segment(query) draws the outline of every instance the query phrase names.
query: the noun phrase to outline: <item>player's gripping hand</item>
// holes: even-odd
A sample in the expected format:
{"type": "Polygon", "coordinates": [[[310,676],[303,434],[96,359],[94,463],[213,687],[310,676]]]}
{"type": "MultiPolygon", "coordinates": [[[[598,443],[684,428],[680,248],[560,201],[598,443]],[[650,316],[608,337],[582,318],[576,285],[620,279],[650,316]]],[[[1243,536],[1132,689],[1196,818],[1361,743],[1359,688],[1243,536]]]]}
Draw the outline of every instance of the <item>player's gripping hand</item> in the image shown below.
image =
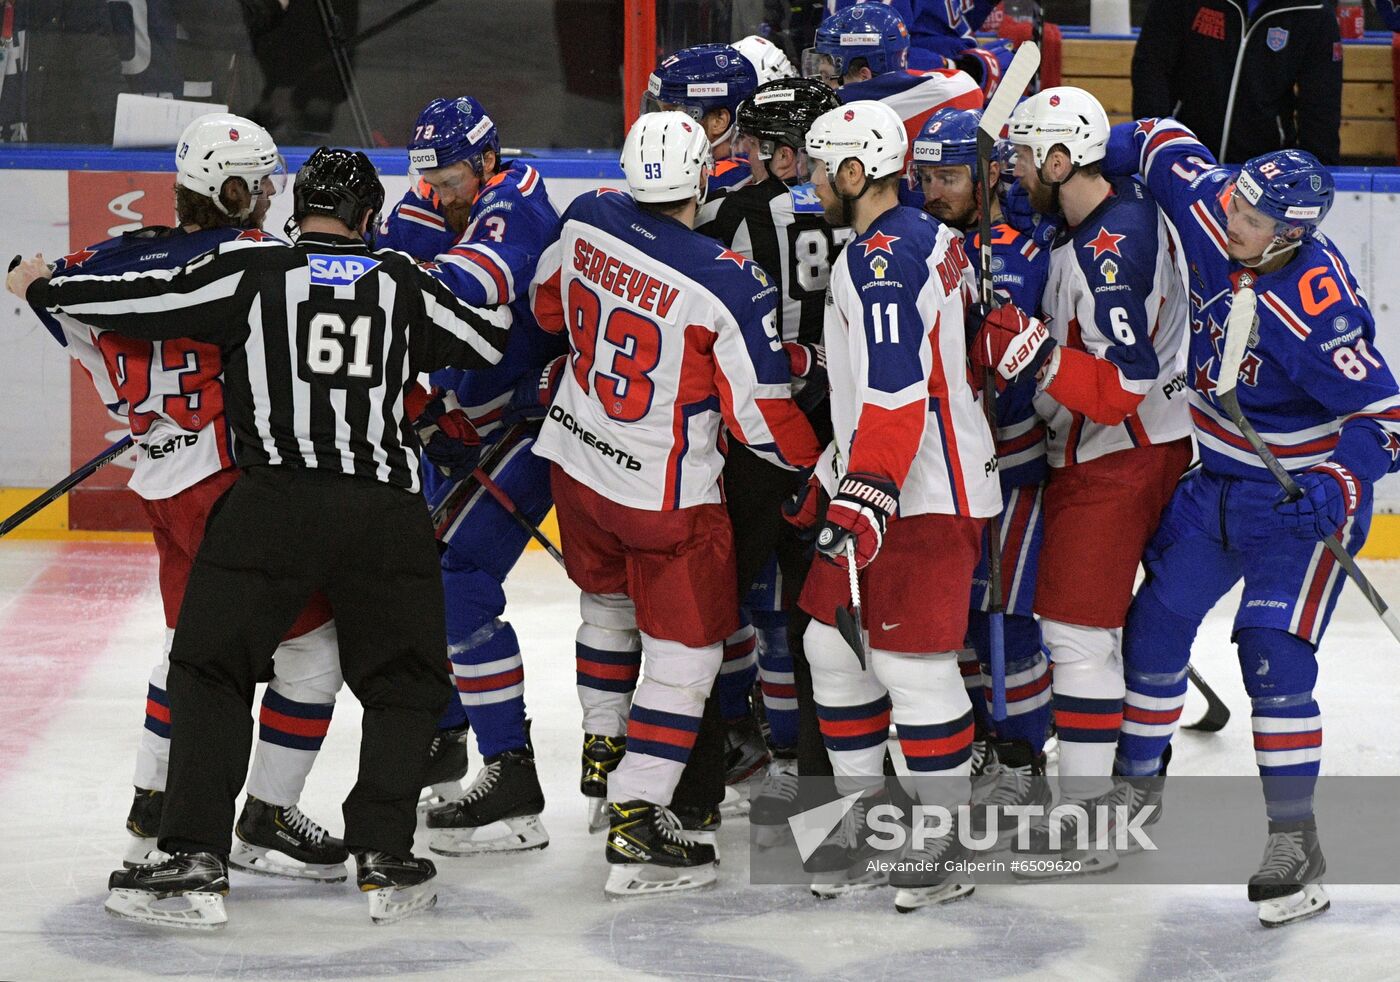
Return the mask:
{"type": "Polygon", "coordinates": [[[7,276],[7,289],[18,298],[24,299],[30,285],[38,279],[47,279],[51,274],[51,269],[41,254],[36,254],[33,258],[21,260],[17,255],[11,262],[7,276]]]}
{"type": "Polygon", "coordinates": [[[808,412],[819,403],[829,390],[825,351],[823,345],[795,342],[784,342],[782,346],[789,359],[793,394],[798,407],[808,412]]]}
{"type": "Polygon", "coordinates": [[[519,382],[503,414],[503,421],[508,425],[541,419],[546,416],[553,398],[559,387],[567,361],[568,355],[559,355],[544,366],[539,374],[527,376],[519,382]]]}
{"type": "Polygon", "coordinates": [[[1282,501],[1276,507],[1282,527],[1292,535],[1308,541],[1321,540],[1332,536],[1356,510],[1364,492],[1364,485],[1349,469],[1332,461],[1325,461],[1296,476],[1296,481],[1303,495],[1294,501],[1282,501]]]}
{"type": "Polygon", "coordinates": [[[899,488],[892,482],[873,474],[852,473],[845,476],[839,484],[837,494],[832,499],[817,537],[816,549],[841,567],[847,566],[847,543],[854,539],[857,570],[863,568],[874,559],[881,547],[887,520],[897,509],[899,488]]]}
{"type": "Polygon", "coordinates": [[[1010,41],[1003,39],[997,39],[984,48],[978,47],[967,49],[956,60],[957,67],[978,81],[985,100],[989,99],[997,87],[1005,68],[1008,67],[1014,52],[1010,41]]]}
{"type": "Polygon", "coordinates": [[[460,406],[455,393],[435,387],[430,391],[417,384],[405,397],[405,408],[428,458],[446,478],[456,480],[466,477],[476,468],[480,455],[480,437],[475,427],[460,406]]]}
{"type": "Polygon", "coordinates": [[[970,359],[976,378],[981,379],[988,368],[995,369],[999,391],[1008,384],[1036,374],[1053,352],[1056,344],[1044,322],[1029,316],[1013,305],[1006,304],[985,314],[970,350],[970,359]]]}
{"type": "Polygon", "coordinates": [[[781,505],[781,511],[785,520],[795,528],[803,541],[809,541],[815,536],[816,528],[824,503],[825,492],[819,480],[812,473],[795,494],[781,505]]]}

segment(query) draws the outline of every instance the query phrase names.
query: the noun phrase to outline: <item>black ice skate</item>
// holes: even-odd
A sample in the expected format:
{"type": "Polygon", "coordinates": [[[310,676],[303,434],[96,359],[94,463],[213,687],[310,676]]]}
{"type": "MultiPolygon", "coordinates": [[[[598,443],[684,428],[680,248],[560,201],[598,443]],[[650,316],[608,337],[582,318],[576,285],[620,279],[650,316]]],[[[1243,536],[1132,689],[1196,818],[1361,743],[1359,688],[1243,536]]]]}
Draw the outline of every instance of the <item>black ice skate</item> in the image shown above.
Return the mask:
{"type": "Polygon", "coordinates": [[[673,804],[671,810],[685,836],[699,843],[708,844],[714,848],[716,865],[720,862],[718,839],[718,833],[722,823],[722,816],[720,808],[716,806],[700,805],[686,806],[673,804]]]}
{"type": "Polygon", "coordinates": [[[487,853],[536,850],[546,847],[550,839],[539,818],[545,804],[532,750],[527,747],[498,753],[488,759],[463,797],[431,811],[427,817],[427,828],[436,830],[430,839],[429,847],[432,852],[448,856],[467,856],[487,853]],[[504,834],[488,836],[480,834],[498,823],[506,828],[504,834]]]}
{"type": "Polygon", "coordinates": [[[755,844],[765,848],[773,847],[788,839],[788,819],[798,810],[799,779],[795,755],[789,751],[775,751],[750,807],[749,818],[755,844]]]}
{"type": "Polygon", "coordinates": [[[157,842],[165,792],[145,789],[137,787],[125,827],[134,840],[130,845],[123,860],[123,865],[128,868],[157,863],[169,858],[167,854],[158,849],[157,842]]]}
{"type": "Polygon", "coordinates": [[[726,722],[725,742],[726,794],[720,808],[724,814],[735,816],[748,814],[750,808],[750,792],[749,779],[765,768],[772,758],[758,722],[751,715],[740,720],[726,722]]]}
{"type": "Polygon", "coordinates": [[[226,864],[220,856],[206,852],[173,854],[161,862],[113,872],[109,878],[110,895],[103,906],[113,915],[146,924],[184,929],[208,930],[222,927],[228,922],[223,901],[229,890],[226,864]]]}
{"type": "Polygon", "coordinates": [[[1318,880],[1325,874],[1326,866],[1313,819],[1292,823],[1270,823],[1270,831],[1263,859],[1258,871],[1248,880],[1248,899],[1259,904],[1259,920],[1266,927],[1276,927],[1317,915],[1330,908],[1330,900],[1318,880]]]}
{"type": "Polygon", "coordinates": [[[418,807],[421,812],[432,809],[460,797],[462,793],[461,782],[467,775],[469,768],[468,746],[470,733],[469,724],[465,723],[458,727],[437,730],[429,750],[429,762],[424,777],[424,787],[420,795],[418,807]]]}
{"type": "Polygon", "coordinates": [[[614,898],[653,895],[696,889],[713,884],[716,876],[715,850],[711,845],[695,841],[683,830],[674,814],[666,807],[640,800],[610,803],[609,808],[610,827],[606,847],[606,857],[611,867],[605,889],[606,895],[614,898]]]}
{"type": "Polygon", "coordinates": [[[269,804],[249,795],[235,827],[235,841],[229,860],[231,866],[254,874],[331,883],[344,881],[348,876],[345,863],[349,856],[343,841],[333,837],[295,806],[285,807],[269,804]]]}
{"type": "Polygon", "coordinates": [[[1013,845],[1013,853],[1019,862],[1012,872],[1017,879],[1032,881],[1058,880],[1108,872],[1117,867],[1118,859],[1115,843],[1120,808],[1131,808],[1134,797],[1132,786],[1117,782],[1111,791],[1088,799],[1064,799],[1047,814],[1047,821],[1029,827],[1028,847],[1023,849],[1019,838],[1013,845]],[[1065,806],[1078,806],[1082,811],[1058,811],[1065,806]]]}
{"type": "Polygon", "coordinates": [[[375,924],[392,923],[434,907],[437,901],[434,880],[437,871],[431,860],[411,857],[401,858],[378,851],[364,851],[355,853],[357,868],[357,884],[361,892],[369,895],[370,917],[375,924]]]}
{"type": "Polygon", "coordinates": [[[1052,800],[1051,790],[1045,778],[1045,756],[1033,754],[1030,744],[1020,740],[997,742],[985,772],[989,779],[979,784],[975,783],[972,796],[971,830],[978,841],[990,831],[989,822],[994,815],[997,834],[996,848],[1004,848],[1010,844],[1017,827],[1016,813],[1007,813],[1006,809],[1015,806],[1040,806],[1048,811],[1052,800]]]}
{"type": "Polygon", "coordinates": [[[609,821],[606,797],[608,776],[620,763],[626,748],[626,737],[584,733],[581,759],[582,763],[580,790],[588,800],[588,829],[591,834],[608,828],[609,821]]]}
{"type": "Polygon", "coordinates": [[[889,886],[896,887],[895,906],[899,913],[908,913],[920,908],[952,902],[970,896],[976,888],[967,873],[950,870],[948,866],[967,859],[968,851],[959,838],[956,824],[942,836],[919,835],[920,829],[911,833],[908,844],[888,877],[889,886]]]}
{"type": "Polygon", "coordinates": [[[888,858],[889,854],[871,843],[867,818],[869,810],[888,801],[888,796],[883,790],[878,794],[857,799],[825,841],[813,851],[803,865],[807,872],[815,875],[810,890],[818,899],[831,899],[884,886],[888,881],[888,870],[881,867],[879,860],[888,858]]]}

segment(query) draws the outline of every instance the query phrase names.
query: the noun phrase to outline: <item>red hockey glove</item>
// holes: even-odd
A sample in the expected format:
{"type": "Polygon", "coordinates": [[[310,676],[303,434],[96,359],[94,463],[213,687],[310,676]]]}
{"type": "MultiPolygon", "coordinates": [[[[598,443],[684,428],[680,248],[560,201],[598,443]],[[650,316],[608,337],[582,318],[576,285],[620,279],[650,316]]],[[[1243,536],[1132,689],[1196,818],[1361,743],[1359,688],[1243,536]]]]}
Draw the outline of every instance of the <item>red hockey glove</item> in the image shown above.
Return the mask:
{"type": "Polygon", "coordinates": [[[1035,375],[1054,351],[1056,344],[1045,324],[1036,318],[1029,317],[1014,305],[1006,304],[986,314],[971,346],[970,359],[976,377],[980,379],[988,367],[996,370],[999,392],[1007,384],[1035,375]]]}
{"type": "Polygon", "coordinates": [[[794,399],[800,409],[810,414],[829,392],[829,384],[824,347],[820,345],[795,342],[784,342],[783,348],[789,359],[794,399]]]}
{"type": "Polygon", "coordinates": [[[887,519],[897,509],[899,491],[894,483],[876,475],[855,473],[846,475],[840,483],[836,496],[832,499],[817,538],[816,549],[843,568],[847,565],[847,542],[854,540],[857,569],[864,568],[874,559],[881,547],[887,519]]]}
{"type": "Polygon", "coordinates": [[[805,541],[809,541],[815,530],[823,504],[824,490],[815,475],[811,475],[798,491],[780,506],[783,516],[798,532],[805,541]]]}
{"type": "Polygon", "coordinates": [[[567,361],[568,355],[559,355],[546,364],[537,376],[527,376],[519,382],[503,414],[503,421],[510,425],[520,422],[542,419],[548,412],[549,407],[559,387],[567,361]]]}
{"type": "Polygon", "coordinates": [[[1282,501],[1276,507],[1282,527],[1290,534],[1308,541],[1320,540],[1333,536],[1356,510],[1364,493],[1364,484],[1346,467],[1329,460],[1315,466],[1297,476],[1296,481],[1304,495],[1295,501],[1282,501]]]}
{"type": "Polygon", "coordinates": [[[405,397],[405,408],[428,458],[444,476],[454,480],[467,476],[476,468],[480,454],[480,437],[476,429],[460,406],[455,393],[435,387],[430,391],[416,384],[405,397]]]}

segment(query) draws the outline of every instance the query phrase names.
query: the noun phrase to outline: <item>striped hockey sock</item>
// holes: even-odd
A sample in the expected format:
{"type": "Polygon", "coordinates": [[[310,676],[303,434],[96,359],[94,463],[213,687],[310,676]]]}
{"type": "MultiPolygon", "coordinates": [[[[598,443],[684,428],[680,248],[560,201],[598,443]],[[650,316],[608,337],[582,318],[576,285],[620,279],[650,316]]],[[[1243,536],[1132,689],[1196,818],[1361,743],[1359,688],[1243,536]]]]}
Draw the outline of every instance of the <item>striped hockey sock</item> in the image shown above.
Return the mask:
{"type": "Polygon", "coordinates": [[[716,687],[721,715],[727,721],[745,720],[750,714],[750,695],[758,673],[757,660],[757,640],[754,626],[748,620],[748,616],[741,611],[742,626],[725,641],[722,665],[716,687]]]}
{"type": "Polygon", "coordinates": [[[475,735],[482,757],[488,757],[527,746],[523,663],[516,634],[509,623],[494,619],[460,642],[450,643],[449,652],[461,705],[475,735]]]}
{"type": "Polygon", "coordinates": [[[765,715],[769,727],[771,744],[776,748],[783,749],[795,748],[798,740],[799,717],[793,661],[787,637],[787,614],[779,611],[755,611],[753,615],[754,625],[758,633],[759,676],[765,715]]]}

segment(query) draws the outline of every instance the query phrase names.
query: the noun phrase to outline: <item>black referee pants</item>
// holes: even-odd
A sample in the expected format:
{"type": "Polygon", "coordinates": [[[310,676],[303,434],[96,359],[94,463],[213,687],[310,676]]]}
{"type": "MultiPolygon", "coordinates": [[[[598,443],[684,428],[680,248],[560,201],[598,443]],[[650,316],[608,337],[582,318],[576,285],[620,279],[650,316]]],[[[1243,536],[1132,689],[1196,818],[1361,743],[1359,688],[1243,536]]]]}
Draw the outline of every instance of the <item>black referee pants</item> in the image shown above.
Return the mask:
{"type": "Polygon", "coordinates": [[[443,666],[446,648],[444,603],[438,553],[423,498],[369,479],[300,468],[260,466],[247,469],[214,510],[188,582],[174,638],[167,683],[172,727],[169,773],[160,833],[161,849],[229,854],[236,798],[245,781],[253,739],[252,706],[255,684],[314,589],[325,592],[335,617],[343,677],[364,708],[358,779],[344,803],[345,841],[350,850],[378,849],[404,857],[411,853],[416,823],[416,804],[437,720],[453,693],[443,666]]]}

